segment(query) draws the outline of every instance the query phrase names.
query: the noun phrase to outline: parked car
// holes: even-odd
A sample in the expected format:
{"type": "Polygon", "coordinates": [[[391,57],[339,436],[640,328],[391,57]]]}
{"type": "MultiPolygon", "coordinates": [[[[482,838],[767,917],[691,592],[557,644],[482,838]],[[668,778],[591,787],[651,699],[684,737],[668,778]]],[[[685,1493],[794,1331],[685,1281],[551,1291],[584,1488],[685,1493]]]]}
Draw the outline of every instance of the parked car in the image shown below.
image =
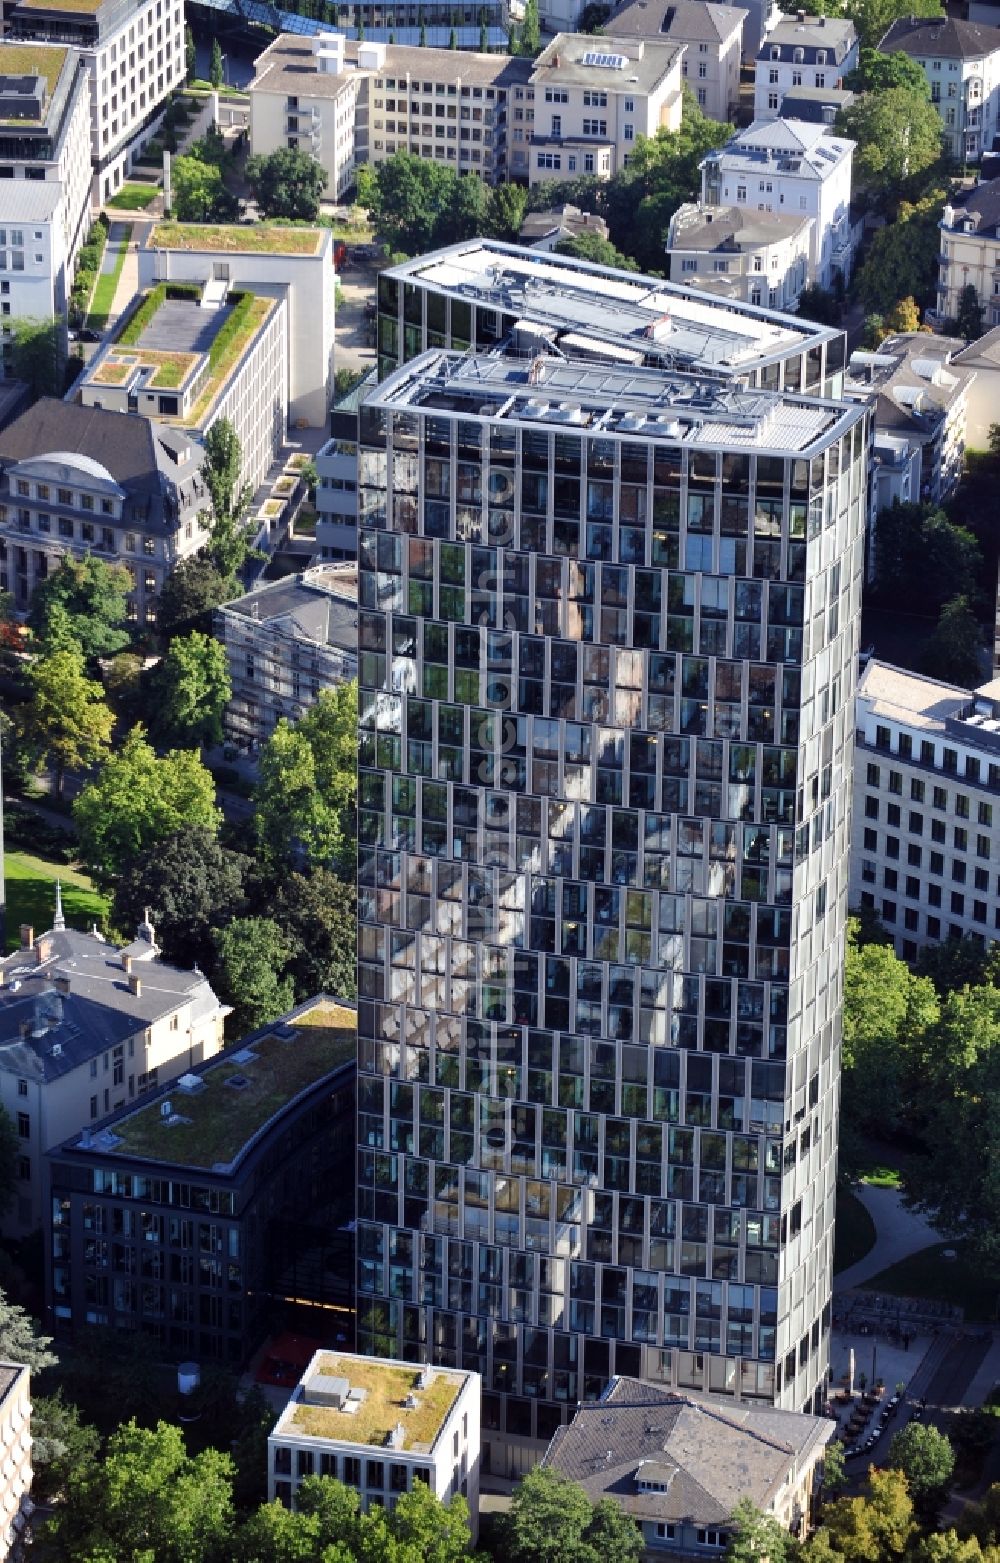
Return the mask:
{"type": "Polygon", "coordinates": [[[81,328],[75,335],[73,339],[83,343],[99,343],[102,339],[102,333],[90,328],[81,328]]]}

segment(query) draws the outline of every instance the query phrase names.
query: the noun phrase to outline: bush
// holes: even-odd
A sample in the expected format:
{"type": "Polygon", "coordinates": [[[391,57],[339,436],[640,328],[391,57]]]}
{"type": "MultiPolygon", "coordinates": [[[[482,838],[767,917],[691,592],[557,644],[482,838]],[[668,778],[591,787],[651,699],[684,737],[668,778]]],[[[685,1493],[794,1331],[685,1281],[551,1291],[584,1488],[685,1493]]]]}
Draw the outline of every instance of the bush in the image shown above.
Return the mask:
{"type": "Polygon", "coordinates": [[[209,351],[210,369],[214,370],[223,359],[231,344],[242,331],[254,307],[255,294],[233,291],[228,296],[227,302],[235,306],[232,313],[223,325],[210,346],[209,351]]]}

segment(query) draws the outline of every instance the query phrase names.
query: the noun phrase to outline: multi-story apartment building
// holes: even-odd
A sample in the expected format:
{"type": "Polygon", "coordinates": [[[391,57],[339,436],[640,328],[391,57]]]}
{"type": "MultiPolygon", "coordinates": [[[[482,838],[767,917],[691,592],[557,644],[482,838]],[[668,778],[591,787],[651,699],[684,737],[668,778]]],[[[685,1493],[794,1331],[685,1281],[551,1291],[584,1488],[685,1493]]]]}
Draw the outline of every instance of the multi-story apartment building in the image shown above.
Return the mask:
{"type": "MultiPolygon", "coordinates": [[[[365,400],[360,417],[359,1081],[358,1346],[481,1372],[486,1459],[512,1472],[615,1373],[799,1408],[819,1405],[827,1381],[841,977],[847,893],[850,766],[867,469],[866,412],[859,406],[614,359],[620,337],[606,333],[600,362],[545,353],[541,340],[521,357],[432,351],[396,372],[365,400]]],[[[801,346],[782,320],[746,313],[771,339],[787,373],[801,346]]],[[[726,351],[702,296],[702,354],[726,351]]],[[[608,321],[621,277],[595,274],[608,321]]]]}
{"type": "Polygon", "coordinates": [[[330,438],[317,453],[315,459],[317,478],[315,500],[317,514],[315,559],[324,560],[355,560],[357,556],[357,426],[359,405],[377,376],[374,367],[358,384],[334,403],[330,410],[330,438]]]}
{"type": "Polygon", "coordinates": [[[357,637],[358,617],[356,565],[320,565],[297,575],[269,582],[215,610],[214,635],[225,647],[232,688],[224,719],[227,737],[244,745],[257,746],[267,740],[281,718],[297,721],[324,689],[357,677],[357,637]]]}
{"type": "MultiPolygon", "coordinates": [[[[906,332],[889,337],[874,352],[859,350],[851,355],[845,380],[845,395],[873,403],[874,449],[873,486],[873,514],[897,501],[939,504],[951,497],[961,477],[965,453],[969,388],[975,381],[975,370],[954,361],[963,344],[961,339],[906,332]]],[[[869,543],[874,548],[874,528],[869,543]]]]}
{"type": "Polygon", "coordinates": [[[354,183],[357,164],[381,163],[400,150],[451,165],[458,172],[475,172],[491,185],[503,182],[507,176],[508,104],[517,86],[523,102],[532,62],[504,55],[349,40],[337,33],[319,33],[313,40],[283,33],[259,57],[250,91],[250,143],[253,152],[267,153],[290,144],[314,155],[327,171],[327,196],[340,200],[354,183]]]}
{"type": "Polygon", "coordinates": [[[957,350],[952,357],[951,364],[957,371],[970,371],[974,377],[967,383],[966,402],[966,445],[968,449],[982,451],[989,450],[992,425],[998,423],[997,410],[1000,405],[1000,323],[987,330],[979,339],[957,350]]]}
{"type": "Polygon", "coordinates": [[[787,17],[768,32],[757,57],[755,77],[754,117],[757,122],[778,118],[785,94],[804,88],[823,89],[843,87],[844,77],[857,66],[859,45],[854,23],[841,17],[787,17]]]}
{"type": "Polygon", "coordinates": [[[155,129],[169,93],[184,80],[185,68],[183,0],[56,0],[19,0],[5,16],[7,35],[13,42],[45,42],[77,49],[90,73],[92,200],[97,206],[120,188],[139,150],[155,129]]]}
{"type": "Polygon", "coordinates": [[[763,212],[812,217],[809,281],[829,289],[838,271],[846,281],[852,267],[853,243],[850,219],[851,182],[854,141],[830,134],[825,125],[791,120],[776,120],[753,124],[738,133],[723,149],[709,153],[701,165],[703,206],[736,205],[763,212]]]}
{"type": "Polygon", "coordinates": [[[739,207],[705,208],[691,202],[678,208],[670,222],[666,247],[673,279],[746,302],[789,311],[795,310],[807,281],[813,219],[800,214],[764,212],[739,207]]]}
{"type": "Polygon", "coordinates": [[[91,553],[126,566],[133,582],[126,603],[131,622],[150,625],[155,619],[157,598],[167,575],[177,562],[197,552],[207,539],[203,516],[209,498],[201,475],[202,449],[185,431],[151,419],[43,398],[0,431],[0,589],[11,592],[17,612],[26,613],[34,587],[67,555],[79,558],[91,553]]]}
{"type": "Polygon", "coordinates": [[[690,369],[724,383],[838,397],[843,387],[845,341],[843,333],[796,316],[784,315],[635,273],[617,272],[571,258],[476,238],[386,269],[379,277],[377,342],[379,379],[431,347],[492,349],[501,344],[520,354],[551,350],[591,362],[690,369]]]}
{"type": "Polygon", "coordinates": [[[914,960],[921,946],[954,937],[972,936],[993,942],[1000,931],[1000,687],[995,681],[972,692],[873,660],[869,662],[858,685],[854,812],[850,883],[851,903],[875,910],[903,958],[914,960]]]}
{"type": "Polygon", "coordinates": [[[880,53],[905,52],[922,67],[929,82],[931,98],[943,119],[945,152],[956,162],[978,161],[984,151],[992,149],[994,137],[1000,129],[1000,28],[954,17],[917,18],[913,16],[896,19],[878,44],[880,53]]]}
{"type": "Polygon", "coordinates": [[[969,285],[975,289],[986,327],[1000,325],[1000,182],[999,178],[987,181],[951,198],[944,208],[939,226],[940,242],[936,319],[940,321],[954,320],[958,313],[964,289],[969,285]]]}
{"type": "Polygon", "coordinates": [[[198,448],[212,425],[223,419],[231,423],[239,440],[241,459],[239,482],[253,491],[262,482],[286,439],[288,414],[289,308],[285,293],[259,294],[247,288],[231,288],[225,279],[213,279],[203,286],[165,282],[136,297],[112,340],[104,342],[79,375],[73,394],[82,407],[120,414],[137,415],[171,431],[172,438],[188,450],[198,448]]]}
{"type": "Polygon", "coordinates": [[[0,964],[0,1100],[18,1134],[17,1199],[4,1220],[5,1234],[23,1236],[39,1227],[43,1218],[43,1154],[71,1135],[214,1054],[222,1047],[225,1009],[202,973],[183,971],[160,961],[153,928],[145,922],[132,943],[119,949],[96,934],[66,929],[58,893],[52,930],[37,937],[29,927],[21,927],[21,947],[0,964]]]}
{"type": "MultiPolygon", "coordinates": [[[[619,36],[609,45],[587,34],[563,33],[551,41],[537,58],[530,78],[534,96],[533,132],[527,142],[527,171],[530,184],[586,173],[608,178],[625,167],[637,136],[653,136],[659,128],[674,130],[680,127],[683,85],[681,67],[687,45],[672,42],[619,36]]],[[[518,172],[512,142],[511,174],[518,172]]]]}
{"type": "Polygon", "coordinates": [[[350,1326],[353,1298],[349,1281],[353,1119],[355,1108],[356,1025],[354,1008],[320,994],[206,1062],[188,1069],[140,1103],[131,1100],[98,1126],[81,1127],[46,1157],[46,1325],[60,1341],[73,1341],[84,1351],[88,1325],[143,1332],[172,1360],[194,1357],[244,1365],[266,1335],[289,1327],[313,1334],[350,1326]]]}
{"type": "Polygon", "coordinates": [[[473,1539],[477,1536],[480,1456],[480,1382],[478,1373],[426,1366],[416,1370],[412,1361],[378,1360],[345,1352],[317,1351],[268,1438],[268,1497],[294,1509],[300,1481],[307,1475],[329,1475],[357,1491],[364,1510],[374,1503],[391,1511],[401,1495],[422,1481],[444,1503],[459,1494],[467,1500],[473,1539]]]}
{"type": "Polygon", "coordinates": [[[741,51],[744,23],[749,13],[735,6],[711,3],[707,0],[623,0],[604,25],[602,33],[611,38],[635,37],[662,40],[685,46],[682,68],[682,76],[706,116],[724,123],[734,118],[739,100],[741,51]]]}
{"type": "MultiPolygon", "coordinates": [[[[77,252],[86,235],[90,208],[90,100],[87,69],[76,50],[48,45],[2,43],[0,47],[0,181],[0,317],[50,319],[63,323],[77,252]]],[[[0,348],[6,344],[7,327],[1,319],[0,348]]]]}
{"type": "Polygon", "coordinates": [[[2,1477],[0,1481],[0,1563],[22,1556],[22,1537],[33,1509],[30,1498],[30,1490],[33,1474],[31,1460],[32,1443],[30,1427],[31,1408],[29,1368],[13,1363],[0,1363],[0,1450],[3,1454],[2,1477]]]}

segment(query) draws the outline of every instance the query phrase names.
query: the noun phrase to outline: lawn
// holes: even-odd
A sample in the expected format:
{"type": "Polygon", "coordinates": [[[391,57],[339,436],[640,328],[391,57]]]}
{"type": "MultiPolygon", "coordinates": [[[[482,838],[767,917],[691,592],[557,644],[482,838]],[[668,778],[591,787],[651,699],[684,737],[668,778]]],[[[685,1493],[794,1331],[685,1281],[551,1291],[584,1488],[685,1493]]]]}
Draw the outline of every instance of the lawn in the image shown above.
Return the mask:
{"type": "Polygon", "coordinates": [[[346,1378],[351,1388],[362,1388],[368,1392],[355,1414],[346,1414],[331,1406],[297,1405],[292,1418],[294,1428],[312,1437],[339,1439],[348,1438],[353,1442],[384,1446],[388,1435],[400,1423],[407,1433],[402,1448],[432,1445],[458,1394],[459,1386],[456,1376],[437,1373],[427,1389],[418,1389],[420,1368],[399,1368],[378,1362],[345,1361],[328,1352],[320,1358],[318,1370],[321,1375],[346,1378]],[[411,1393],[418,1403],[408,1410],[405,1401],[411,1393]]]}
{"type": "Polygon", "coordinates": [[[132,230],[130,225],[126,225],[123,238],[119,245],[118,251],[112,271],[99,273],[91,301],[87,324],[89,328],[102,331],[106,328],[120,277],[123,269],[132,230]]]}
{"type": "Polygon", "coordinates": [[[128,183],[112,197],[105,201],[105,205],[116,209],[132,211],[144,210],[149,206],[159,193],[157,185],[128,183]]]}
{"type": "Polygon", "coordinates": [[[986,1272],[981,1262],[966,1254],[965,1245],[959,1241],[945,1241],[919,1251],[865,1282],[866,1290],[898,1296],[939,1300],[964,1307],[966,1321],[992,1321],[997,1317],[1000,1300],[1000,1276],[986,1272]],[[947,1250],[958,1256],[950,1260],[943,1257],[947,1250]]]}
{"type": "Polygon", "coordinates": [[[44,76],[49,95],[54,92],[67,54],[66,48],[41,47],[31,44],[5,43],[0,48],[0,71],[7,76],[44,76]]]}
{"type": "Polygon", "coordinates": [[[835,1222],[835,1246],[833,1267],[835,1274],[850,1267],[865,1257],[874,1246],[876,1239],[876,1230],[871,1216],[856,1195],[846,1190],[838,1190],[835,1222]]]}
{"type": "Polygon", "coordinates": [[[51,928],[54,911],[56,878],[61,881],[64,913],[69,926],[85,930],[95,921],[103,927],[108,917],[108,902],[94,887],[86,874],[67,866],[53,863],[23,852],[9,851],[4,855],[7,899],[7,951],[18,947],[20,924],[30,924],[38,933],[51,928]]]}

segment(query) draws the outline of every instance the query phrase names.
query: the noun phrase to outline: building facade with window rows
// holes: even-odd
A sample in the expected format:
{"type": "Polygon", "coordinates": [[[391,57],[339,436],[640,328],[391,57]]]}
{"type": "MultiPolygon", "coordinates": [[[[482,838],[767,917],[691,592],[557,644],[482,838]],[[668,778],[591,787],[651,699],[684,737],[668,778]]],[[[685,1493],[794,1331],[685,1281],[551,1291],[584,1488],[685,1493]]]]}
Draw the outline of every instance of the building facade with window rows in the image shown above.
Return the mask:
{"type": "Polygon", "coordinates": [[[473,1368],[483,1374],[486,1457],[507,1470],[617,1372],[804,1409],[824,1398],[827,1368],[850,773],[867,445],[863,408],[733,391],[652,371],[432,353],[389,378],[362,409],[360,447],[359,1348],[473,1368]]]}

